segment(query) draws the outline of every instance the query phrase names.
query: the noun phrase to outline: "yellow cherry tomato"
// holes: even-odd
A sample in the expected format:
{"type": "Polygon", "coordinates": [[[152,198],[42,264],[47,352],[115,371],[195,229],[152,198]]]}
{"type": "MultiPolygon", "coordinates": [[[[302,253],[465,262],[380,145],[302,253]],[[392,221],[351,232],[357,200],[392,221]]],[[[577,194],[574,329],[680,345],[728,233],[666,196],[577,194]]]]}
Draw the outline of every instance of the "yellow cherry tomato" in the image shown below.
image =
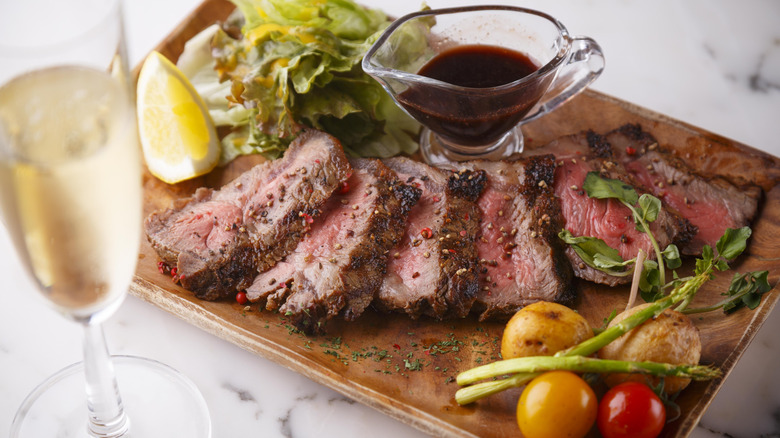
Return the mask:
{"type": "Polygon", "coordinates": [[[524,438],[580,438],[585,436],[592,427],[596,419],[597,414],[598,402],[594,392],[586,382],[576,374],[566,371],[551,371],[534,378],[526,387],[522,393],[517,406],[517,421],[524,438]]]}

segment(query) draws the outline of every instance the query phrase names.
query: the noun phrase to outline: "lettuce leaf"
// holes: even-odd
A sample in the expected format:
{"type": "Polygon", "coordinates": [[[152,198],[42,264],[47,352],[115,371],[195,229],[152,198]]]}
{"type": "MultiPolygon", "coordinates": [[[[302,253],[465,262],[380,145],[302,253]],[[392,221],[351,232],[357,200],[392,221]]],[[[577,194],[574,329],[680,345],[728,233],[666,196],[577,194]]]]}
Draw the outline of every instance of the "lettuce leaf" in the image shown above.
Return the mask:
{"type": "Polygon", "coordinates": [[[360,65],[364,54],[390,21],[381,11],[364,8],[350,0],[231,0],[238,10],[223,27],[213,26],[189,41],[179,61],[179,66],[207,103],[212,118],[218,127],[230,127],[230,132],[223,139],[222,165],[242,154],[261,153],[272,158],[279,157],[304,126],[326,131],[337,137],[351,155],[383,157],[416,152],[419,124],[398,108],[380,84],[363,72],[360,65]]]}

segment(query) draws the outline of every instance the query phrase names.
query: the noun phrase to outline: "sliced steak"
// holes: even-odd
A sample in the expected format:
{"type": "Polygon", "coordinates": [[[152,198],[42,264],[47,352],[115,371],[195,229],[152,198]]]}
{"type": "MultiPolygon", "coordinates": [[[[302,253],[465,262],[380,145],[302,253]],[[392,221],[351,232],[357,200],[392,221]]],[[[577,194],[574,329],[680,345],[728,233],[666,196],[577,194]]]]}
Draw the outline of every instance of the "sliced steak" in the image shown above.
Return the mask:
{"type": "Polygon", "coordinates": [[[407,158],[400,157],[384,160],[385,164],[396,172],[400,179],[419,188],[422,194],[420,199],[409,213],[406,231],[398,246],[393,249],[388,263],[387,272],[374,304],[378,308],[385,311],[401,311],[415,319],[424,314],[437,319],[448,317],[465,317],[469,312],[479,289],[477,252],[475,240],[478,233],[480,214],[476,202],[486,184],[486,175],[484,171],[447,172],[407,158]]]}
{"type": "MultiPolygon", "coordinates": [[[[552,150],[558,158],[554,185],[555,195],[560,198],[566,229],[576,236],[588,236],[600,238],[609,246],[616,249],[624,259],[635,258],[640,249],[645,251],[649,257],[654,257],[653,246],[648,236],[636,229],[631,211],[617,200],[589,198],[581,187],[588,172],[597,172],[603,177],[621,180],[634,187],[639,194],[644,193],[642,186],[638,185],[620,164],[608,158],[610,154],[603,146],[608,144],[602,136],[592,133],[582,133],[560,138],[551,143],[550,148],[544,147],[543,151],[552,150]],[[594,152],[589,156],[585,154],[584,145],[594,152]],[[571,151],[582,151],[574,156],[571,151]]],[[[663,207],[656,221],[650,223],[651,230],[662,250],[671,243],[682,245],[686,244],[694,231],[689,222],[663,207]]],[[[587,280],[612,286],[630,281],[631,277],[617,277],[608,275],[584,264],[572,248],[567,248],[566,253],[572,264],[576,276],[587,280]]]]}
{"type": "Polygon", "coordinates": [[[717,241],[723,234],[727,228],[738,228],[749,225],[756,214],[762,191],[758,186],[748,186],[738,187],[721,177],[706,178],[696,173],[675,156],[660,147],[654,137],[645,131],[637,124],[629,124],[607,134],[606,138],[613,148],[616,159],[624,165],[636,180],[650,192],[661,199],[693,224],[698,230],[688,244],[681,246],[681,252],[690,255],[699,255],[704,244],[715,248],[717,241]]]}
{"type": "Polygon", "coordinates": [[[352,161],[354,172],[347,182],[348,190],[338,192],[324,205],[322,215],[312,223],[308,234],[286,258],[271,269],[257,276],[246,292],[250,301],[258,302],[268,310],[277,310],[290,318],[293,324],[303,331],[310,333],[322,331],[326,321],[338,315],[350,320],[356,319],[373,300],[384,278],[389,251],[396,246],[403,236],[408,212],[421,195],[419,189],[400,183],[394,172],[377,160],[360,159],[352,161]]]}
{"type": "Polygon", "coordinates": [[[191,198],[176,203],[172,208],[150,214],[144,225],[148,240],[164,262],[177,269],[181,285],[203,299],[212,300],[228,296],[249,286],[258,273],[268,269],[296,247],[302,236],[309,228],[309,219],[317,217],[321,207],[331,195],[348,177],[352,170],[337,139],[321,132],[310,131],[300,135],[292,144],[281,159],[267,162],[252,168],[218,190],[200,187],[191,198]]]}
{"type": "Polygon", "coordinates": [[[560,137],[538,148],[526,150],[524,156],[532,156],[552,154],[559,163],[564,160],[569,161],[573,159],[577,160],[585,157],[586,160],[592,157],[608,159],[613,157],[613,151],[611,146],[607,141],[605,137],[590,130],[578,134],[560,137]]]}
{"type": "Polygon", "coordinates": [[[557,235],[564,223],[559,203],[552,192],[552,183],[556,164],[552,155],[525,158],[514,162],[496,161],[477,161],[459,164],[469,169],[484,169],[488,174],[488,183],[477,203],[482,215],[477,246],[480,263],[480,290],[472,310],[479,313],[479,320],[503,318],[511,315],[524,306],[540,300],[563,302],[570,302],[575,296],[571,267],[564,255],[564,248],[557,235]]]}

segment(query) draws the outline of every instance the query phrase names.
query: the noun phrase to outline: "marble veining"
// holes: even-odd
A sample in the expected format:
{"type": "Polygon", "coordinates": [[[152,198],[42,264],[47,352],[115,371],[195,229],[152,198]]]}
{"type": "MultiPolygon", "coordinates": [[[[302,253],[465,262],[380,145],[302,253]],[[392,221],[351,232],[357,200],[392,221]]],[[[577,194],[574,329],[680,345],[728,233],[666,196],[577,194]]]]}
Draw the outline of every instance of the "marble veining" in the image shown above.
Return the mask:
{"type": "Polygon", "coordinates": [[[286,411],[284,416],[276,419],[280,424],[281,431],[282,435],[288,438],[292,438],[293,436],[291,425],[291,418],[296,408],[304,404],[308,401],[312,401],[317,398],[317,394],[312,393],[305,396],[295,398],[295,403],[286,411]]]}
{"type": "MultiPolygon", "coordinates": [[[[661,0],[654,2],[631,0],[578,1],[494,1],[545,10],[559,18],[574,35],[592,35],[604,48],[607,62],[604,75],[593,85],[595,89],[780,156],[780,2],[772,0],[685,0],[661,0]]],[[[114,354],[133,354],[157,359],[182,371],[199,386],[210,407],[214,438],[249,436],[301,438],[312,437],[424,437],[423,433],[260,357],[247,352],[131,296],[104,328],[114,354]]],[[[7,431],[18,405],[37,384],[57,370],[80,359],[80,329],[48,308],[24,280],[6,234],[0,231],[0,278],[4,278],[0,307],[0,435],[7,431]]],[[[776,371],[780,353],[780,310],[773,311],[691,435],[696,438],[715,437],[780,437],[780,383],[776,371]]],[[[125,2],[129,52],[134,66],[198,4],[200,0],[135,0],[125,2]]],[[[379,7],[396,16],[419,9],[420,0],[363,0],[366,5],[379,7]]],[[[479,3],[475,0],[428,0],[431,7],[479,3]]]]}
{"type": "MultiPolygon", "coordinates": [[[[248,391],[236,387],[229,383],[225,383],[222,387],[227,390],[234,392],[238,397],[240,401],[245,402],[252,402],[256,403],[256,400],[252,394],[248,391]]],[[[259,411],[258,415],[261,413],[259,411]]]]}
{"type": "Polygon", "coordinates": [[[768,92],[772,90],[780,90],[780,38],[776,38],[772,41],[772,45],[764,52],[760,56],[756,69],[756,73],[750,76],[750,83],[751,89],[762,92],[768,92]]]}

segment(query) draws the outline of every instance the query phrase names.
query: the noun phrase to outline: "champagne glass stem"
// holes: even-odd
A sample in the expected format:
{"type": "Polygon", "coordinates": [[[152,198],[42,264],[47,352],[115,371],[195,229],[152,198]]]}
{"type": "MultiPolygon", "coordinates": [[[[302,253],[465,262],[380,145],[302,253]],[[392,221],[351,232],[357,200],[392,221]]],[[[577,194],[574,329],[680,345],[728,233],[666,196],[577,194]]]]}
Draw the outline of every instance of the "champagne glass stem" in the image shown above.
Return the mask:
{"type": "Polygon", "coordinates": [[[101,323],[85,323],[83,344],[84,352],[84,366],[89,417],[88,429],[91,436],[101,438],[116,438],[126,436],[129,429],[129,421],[124,411],[116,380],[113,364],[109,355],[104,334],[101,323]]]}

